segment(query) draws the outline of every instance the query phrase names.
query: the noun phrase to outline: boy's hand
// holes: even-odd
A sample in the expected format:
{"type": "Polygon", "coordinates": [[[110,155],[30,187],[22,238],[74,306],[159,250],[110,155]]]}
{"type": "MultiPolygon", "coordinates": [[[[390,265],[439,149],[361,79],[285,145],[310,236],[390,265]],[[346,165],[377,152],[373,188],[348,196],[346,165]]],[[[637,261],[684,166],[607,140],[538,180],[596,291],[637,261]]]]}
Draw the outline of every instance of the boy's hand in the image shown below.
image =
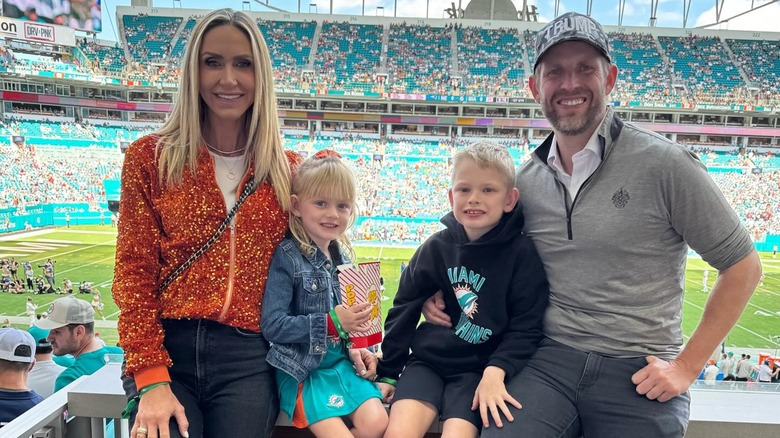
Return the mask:
{"type": "Polygon", "coordinates": [[[364,332],[370,328],[369,322],[371,310],[371,303],[366,302],[347,307],[341,303],[335,307],[335,311],[339,319],[339,321],[343,329],[348,332],[364,332]]]}
{"type": "Polygon", "coordinates": [[[500,413],[501,411],[509,422],[515,421],[506,403],[510,404],[518,409],[522,408],[521,404],[507,392],[504,383],[505,371],[498,367],[492,366],[488,366],[483,373],[483,376],[475,392],[471,409],[475,410],[479,408],[484,429],[489,427],[489,415],[492,415],[496,425],[499,428],[503,427],[500,413]]]}
{"type": "Polygon", "coordinates": [[[378,382],[377,385],[382,395],[383,401],[388,404],[392,403],[393,398],[395,390],[395,386],[386,383],[378,382]]]}

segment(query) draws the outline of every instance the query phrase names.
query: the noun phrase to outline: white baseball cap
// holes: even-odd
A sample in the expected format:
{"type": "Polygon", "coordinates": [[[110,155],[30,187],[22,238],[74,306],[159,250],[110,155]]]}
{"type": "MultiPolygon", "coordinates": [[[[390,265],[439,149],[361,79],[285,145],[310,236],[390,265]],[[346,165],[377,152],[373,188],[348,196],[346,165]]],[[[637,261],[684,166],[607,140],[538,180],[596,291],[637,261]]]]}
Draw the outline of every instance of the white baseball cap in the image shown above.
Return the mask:
{"type": "Polygon", "coordinates": [[[31,334],[23,330],[10,327],[0,328],[0,359],[16,362],[30,363],[34,361],[35,347],[35,341],[31,334]]]}

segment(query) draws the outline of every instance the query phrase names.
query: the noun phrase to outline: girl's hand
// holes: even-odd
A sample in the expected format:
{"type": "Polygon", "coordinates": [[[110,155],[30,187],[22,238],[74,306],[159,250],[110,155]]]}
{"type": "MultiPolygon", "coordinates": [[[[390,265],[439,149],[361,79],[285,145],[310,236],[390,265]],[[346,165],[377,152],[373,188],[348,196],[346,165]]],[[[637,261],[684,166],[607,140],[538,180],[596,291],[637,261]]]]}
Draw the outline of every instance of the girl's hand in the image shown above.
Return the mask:
{"type": "Polygon", "coordinates": [[[501,412],[509,422],[515,421],[507,405],[510,404],[518,409],[522,408],[521,404],[506,391],[504,380],[505,373],[503,369],[493,366],[488,366],[483,373],[483,376],[475,392],[471,409],[474,410],[479,409],[484,428],[489,427],[489,416],[492,416],[495,423],[498,428],[504,427],[501,418],[501,412]]]}
{"type": "Polygon", "coordinates": [[[347,307],[342,304],[340,304],[334,309],[344,330],[348,332],[362,332],[367,331],[370,327],[369,321],[371,310],[371,303],[366,302],[347,307]]]}
{"type": "Polygon", "coordinates": [[[392,403],[395,390],[394,386],[387,383],[379,382],[377,385],[382,395],[383,401],[384,402],[389,404],[392,403]]]}

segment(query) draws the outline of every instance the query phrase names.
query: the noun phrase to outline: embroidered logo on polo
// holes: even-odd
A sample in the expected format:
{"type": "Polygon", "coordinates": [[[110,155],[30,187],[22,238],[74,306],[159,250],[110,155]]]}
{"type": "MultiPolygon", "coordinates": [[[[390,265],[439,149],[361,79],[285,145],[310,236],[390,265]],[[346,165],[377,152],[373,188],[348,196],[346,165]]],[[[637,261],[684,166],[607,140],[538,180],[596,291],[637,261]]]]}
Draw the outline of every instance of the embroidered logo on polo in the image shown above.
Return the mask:
{"type": "Polygon", "coordinates": [[[460,316],[459,321],[455,327],[455,334],[463,340],[472,344],[480,344],[486,342],[492,334],[492,330],[473,323],[472,321],[478,312],[478,294],[485,282],[485,278],[472,270],[467,269],[465,266],[447,268],[447,274],[452,286],[453,292],[462,311],[460,316]]]}
{"type": "Polygon", "coordinates": [[[616,208],[621,209],[625,207],[630,199],[629,193],[622,186],[619,190],[614,193],[612,197],[612,201],[616,208]]]}

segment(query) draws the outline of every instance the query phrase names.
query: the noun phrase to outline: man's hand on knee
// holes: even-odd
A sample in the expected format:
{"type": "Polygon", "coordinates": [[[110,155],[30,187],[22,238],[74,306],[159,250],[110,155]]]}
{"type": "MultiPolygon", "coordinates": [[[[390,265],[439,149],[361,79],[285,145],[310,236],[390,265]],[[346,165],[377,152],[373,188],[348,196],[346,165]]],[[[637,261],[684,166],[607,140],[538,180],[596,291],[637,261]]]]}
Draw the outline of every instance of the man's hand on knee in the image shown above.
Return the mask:
{"type": "Polygon", "coordinates": [[[452,327],[452,322],[449,316],[445,311],[445,305],[442,291],[438,291],[423,304],[422,313],[427,322],[447,327],[452,327]]]}
{"type": "Polygon", "coordinates": [[[651,400],[656,400],[660,402],[665,402],[686,392],[698,374],[698,372],[691,372],[685,363],[677,360],[670,361],[666,361],[653,356],[647,356],[648,365],[640,370],[632,376],[632,381],[636,386],[636,390],[640,395],[644,395],[651,400]]]}

